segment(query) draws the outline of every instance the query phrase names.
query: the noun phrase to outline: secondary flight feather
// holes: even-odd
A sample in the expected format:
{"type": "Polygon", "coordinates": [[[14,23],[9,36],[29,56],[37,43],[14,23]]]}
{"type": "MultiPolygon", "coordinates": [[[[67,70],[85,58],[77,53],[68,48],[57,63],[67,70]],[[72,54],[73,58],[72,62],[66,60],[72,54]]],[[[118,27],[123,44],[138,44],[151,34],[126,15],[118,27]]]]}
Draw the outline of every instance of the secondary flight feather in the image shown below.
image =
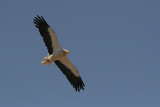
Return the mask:
{"type": "Polygon", "coordinates": [[[82,80],[78,71],[74,65],[71,62],[68,58],[67,55],[69,52],[69,50],[63,49],[61,46],[55,33],[42,16],[41,17],[37,15],[37,17],[35,17],[33,22],[34,22],[36,27],[38,28],[41,35],[46,46],[48,50],[48,55],[44,57],[44,59],[40,62],[45,65],[49,65],[53,62],[55,62],[55,63],[67,78],[72,85],[75,89],[75,90],[80,92],[80,90],[84,90],[84,86],[85,86],[82,80]]]}

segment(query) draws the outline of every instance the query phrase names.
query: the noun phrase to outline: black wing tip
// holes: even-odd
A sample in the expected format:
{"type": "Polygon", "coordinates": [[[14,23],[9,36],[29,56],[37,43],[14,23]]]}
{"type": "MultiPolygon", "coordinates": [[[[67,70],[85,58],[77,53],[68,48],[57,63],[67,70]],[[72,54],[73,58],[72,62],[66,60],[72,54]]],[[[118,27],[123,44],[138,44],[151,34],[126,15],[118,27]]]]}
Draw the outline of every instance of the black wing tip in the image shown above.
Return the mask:
{"type": "Polygon", "coordinates": [[[72,87],[76,89],[75,90],[76,92],[80,92],[80,90],[84,90],[85,85],[82,80],[81,77],[78,77],[76,83],[71,84],[74,86],[72,87]]]}
{"type": "Polygon", "coordinates": [[[40,28],[40,26],[48,26],[49,28],[49,26],[43,17],[43,16],[36,15],[38,16],[34,17],[33,22],[35,25],[35,27],[40,28]]]}

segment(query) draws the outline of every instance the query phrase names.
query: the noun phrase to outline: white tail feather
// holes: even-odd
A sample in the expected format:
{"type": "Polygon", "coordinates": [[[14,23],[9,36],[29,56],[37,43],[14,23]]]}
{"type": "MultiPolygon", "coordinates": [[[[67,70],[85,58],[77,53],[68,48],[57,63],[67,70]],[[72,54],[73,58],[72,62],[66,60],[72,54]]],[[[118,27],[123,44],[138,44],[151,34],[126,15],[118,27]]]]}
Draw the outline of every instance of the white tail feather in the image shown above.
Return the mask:
{"type": "Polygon", "coordinates": [[[52,58],[53,55],[51,55],[47,54],[49,55],[45,56],[41,62],[41,64],[46,65],[50,65],[54,60],[52,58]]]}

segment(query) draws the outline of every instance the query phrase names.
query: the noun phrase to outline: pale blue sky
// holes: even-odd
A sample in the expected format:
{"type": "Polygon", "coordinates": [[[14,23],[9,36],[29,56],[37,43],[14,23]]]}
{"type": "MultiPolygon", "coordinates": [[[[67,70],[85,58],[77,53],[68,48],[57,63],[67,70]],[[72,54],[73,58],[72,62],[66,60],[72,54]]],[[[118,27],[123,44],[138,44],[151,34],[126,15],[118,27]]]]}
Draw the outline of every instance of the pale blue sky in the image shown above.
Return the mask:
{"type": "Polygon", "coordinates": [[[0,5],[0,29],[1,33],[0,46],[0,107],[160,107],[160,0],[33,0],[1,0],[0,5]],[[38,31],[33,24],[33,19],[37,14],[43,16],[51,27],[55,30],[61,44],[64,48],[70,50],[70,54],[68,56],[75,66],[77,67],[86,86],[84,91],[77,93],[72,87],[64,75],[63,75],[55,64],[49,66],[41,65],[40,62],[47,53],[47,50],[38,31]]]}

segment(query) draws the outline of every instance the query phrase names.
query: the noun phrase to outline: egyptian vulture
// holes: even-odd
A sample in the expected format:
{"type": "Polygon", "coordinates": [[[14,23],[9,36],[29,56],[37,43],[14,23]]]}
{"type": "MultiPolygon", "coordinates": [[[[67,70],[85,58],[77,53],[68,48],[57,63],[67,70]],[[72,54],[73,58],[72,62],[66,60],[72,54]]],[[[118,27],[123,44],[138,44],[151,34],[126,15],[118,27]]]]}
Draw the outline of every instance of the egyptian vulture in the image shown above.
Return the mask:
{"type": "Polygon", "coordinates": [[[34,21],[35,27],[37,27],[38,28],[41,35],[46,46],[48,50],[48,55],[44,57],[44,59],[40,62],[45,65],[49,65],[53,62],[55,62],[55,63],[67,78],[73,87],[76,91],[80,92],[80,90],[84,90],[84,86],[85,86],[82,80],[78,71],[74,65],[71,62],[68,58],[67,55],[69,52],[68,50],[62,48],[55,33],[42,16],[41,17],[37,15],[37,17],[34,17],[34,21]]]}

